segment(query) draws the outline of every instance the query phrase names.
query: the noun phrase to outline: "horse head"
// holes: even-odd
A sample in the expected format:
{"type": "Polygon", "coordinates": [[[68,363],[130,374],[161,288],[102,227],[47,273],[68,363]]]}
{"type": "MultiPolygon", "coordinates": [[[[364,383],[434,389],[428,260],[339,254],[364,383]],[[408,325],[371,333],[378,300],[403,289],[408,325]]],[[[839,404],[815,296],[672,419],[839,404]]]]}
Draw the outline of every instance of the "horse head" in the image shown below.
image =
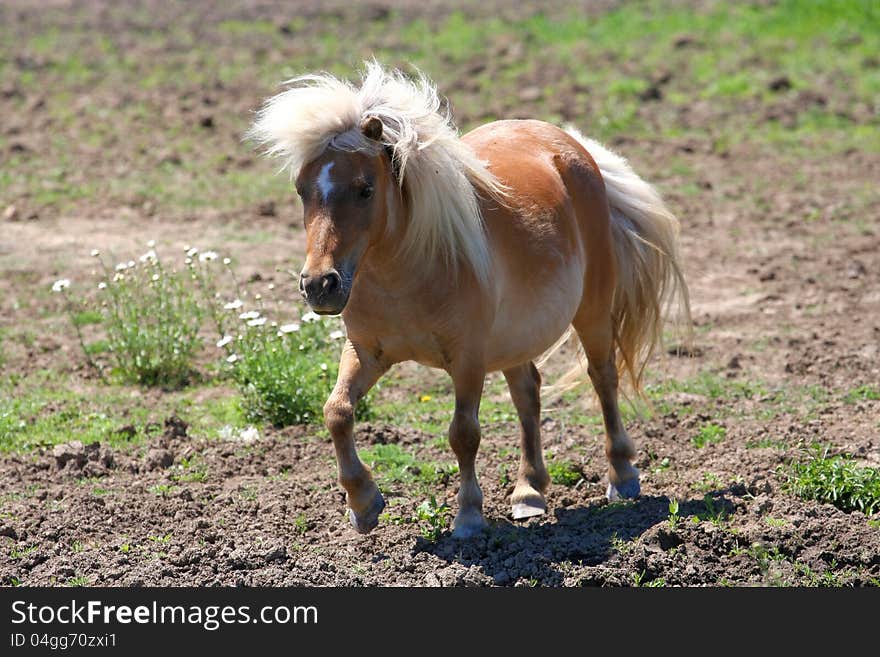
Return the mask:
{"type": "Polygon", "coordinates": [[[382,237],[386,230],[389,196],[396,188],[390,159],[381,146],[382,122],[375,117],[368,117],[360,124],[358,136],[376,144],[375,148],[355,150],[328,148],[320,156],[303,166],[296,179],[296,187],[303,204],[303,215],[307,239],[305,264],[301,272],[299,284],[301,294],[317,314],[340,314],[347,304],[358,267],[368,247],[382,237]]]}

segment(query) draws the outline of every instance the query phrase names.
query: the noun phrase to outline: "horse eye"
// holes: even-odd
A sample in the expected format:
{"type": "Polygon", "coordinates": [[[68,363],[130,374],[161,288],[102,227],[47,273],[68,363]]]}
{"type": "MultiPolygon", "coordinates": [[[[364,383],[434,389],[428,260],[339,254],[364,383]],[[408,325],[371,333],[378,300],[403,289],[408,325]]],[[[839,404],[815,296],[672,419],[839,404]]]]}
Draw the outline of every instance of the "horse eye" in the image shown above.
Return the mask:
{"type": "Polygon", "coordinates": [[[372,185],[366,185],[360,190],[360,195],[362,199],[371,199],[374,193],[374,189],[372,185]]]}

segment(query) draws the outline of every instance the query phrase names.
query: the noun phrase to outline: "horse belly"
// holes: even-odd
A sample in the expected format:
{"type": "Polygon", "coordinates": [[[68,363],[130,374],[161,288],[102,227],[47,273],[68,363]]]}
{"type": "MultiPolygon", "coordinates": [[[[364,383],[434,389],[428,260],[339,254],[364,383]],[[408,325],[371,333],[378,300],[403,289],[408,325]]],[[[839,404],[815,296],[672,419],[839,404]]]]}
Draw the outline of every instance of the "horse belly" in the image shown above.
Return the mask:
{"type": "Polygon", "coordinates": [[[487,348],[488,371],[502,370],[535,359],[552,346],[568,328],[581,302],[584,288],[584,264],[578,257],[573,257],[552,276],[546,277],[544,281],[511,281],[502,288],[495,320],[487,348]]]}

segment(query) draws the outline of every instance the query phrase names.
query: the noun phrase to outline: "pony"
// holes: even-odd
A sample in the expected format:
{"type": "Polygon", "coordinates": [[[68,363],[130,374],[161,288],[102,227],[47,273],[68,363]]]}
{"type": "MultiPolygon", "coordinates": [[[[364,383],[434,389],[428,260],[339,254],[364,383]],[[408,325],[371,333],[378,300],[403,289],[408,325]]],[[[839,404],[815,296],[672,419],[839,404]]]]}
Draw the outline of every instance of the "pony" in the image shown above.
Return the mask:
{"type": "Polygon", "coordinates": [[[361,398],[393,364],[409,360],[446,371],[452,379],[455,402],[447,438],[459,464],[460,482],[452,536],[467,539],[486,528],[475,460],[482,435],[478,415],[486,373],[502,371],[520,421],[521,464],[510,501],[514,520],[544,514],[549,480],[541,449],[541,377],[534,361],[574,332],[580,340],[604,419],[609,500],[638,497],[640,489],[635,447],[623,424],[618,405],[619,377],[626,376],[638,392],[645,366],[659,342],[665,313],[674,301],[687,307],[687,290],[677,251],[678,222],[654,189],[634,172],[625,159],[578,132],[535,120],[500,120],[460,135],[434,84],[422,73],[412,76],[367,61],[358,86],[328,74],[303,75],[287,82],[289,87],[264,102],[248,134],[289,171],[302,202],[307,252],[298,288],[315,314],[341,315],[347,330],[336,383],[323,409],[352,526],[363,534],[375,528],[385,502],[367,466],[359,459],[354,442],[354,409],[361,398]]]}

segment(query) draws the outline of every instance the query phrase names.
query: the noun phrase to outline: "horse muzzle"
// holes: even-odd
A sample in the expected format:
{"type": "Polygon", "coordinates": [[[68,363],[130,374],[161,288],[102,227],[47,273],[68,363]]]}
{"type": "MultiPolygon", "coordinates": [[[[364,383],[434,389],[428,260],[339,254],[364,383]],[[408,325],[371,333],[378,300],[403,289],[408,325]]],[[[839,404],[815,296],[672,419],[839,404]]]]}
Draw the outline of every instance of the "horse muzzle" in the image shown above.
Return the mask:
{"type": "Polygon", "coordinates": [[[299,285],[301,294],[315,313],[323,315],[333,315],[341,313],[348,301],[350,288],[344,284],[343,278],[336,269],[331,269],[324,273],[313,275],[305,271],[301,273],[299,285]]]}

